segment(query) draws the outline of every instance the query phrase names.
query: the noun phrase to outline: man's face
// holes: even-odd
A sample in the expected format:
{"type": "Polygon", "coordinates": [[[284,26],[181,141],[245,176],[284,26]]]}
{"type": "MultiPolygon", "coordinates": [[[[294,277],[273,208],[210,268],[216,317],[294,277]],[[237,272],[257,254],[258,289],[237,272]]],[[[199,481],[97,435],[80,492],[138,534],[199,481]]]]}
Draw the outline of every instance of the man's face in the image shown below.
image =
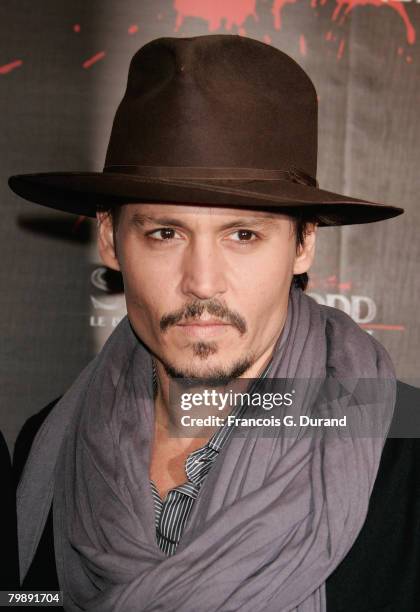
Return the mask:
{"type": "Polygon", "coordinates": [[[116,250],[113,243],[111,219],[101,214],[99,248],[105,264],[122,272],[129,319],[138,336],[172,376],[208,378],[230,378],[243,375],[275,342],[285,321],[290,286],[294,273],[302,273],[309,268],[313,255],[313,245],[297,253],[293,220],[284,215],[259,211],[203,206],[159,204],[127,204],[121,209],[116,232],[116,250]]]}

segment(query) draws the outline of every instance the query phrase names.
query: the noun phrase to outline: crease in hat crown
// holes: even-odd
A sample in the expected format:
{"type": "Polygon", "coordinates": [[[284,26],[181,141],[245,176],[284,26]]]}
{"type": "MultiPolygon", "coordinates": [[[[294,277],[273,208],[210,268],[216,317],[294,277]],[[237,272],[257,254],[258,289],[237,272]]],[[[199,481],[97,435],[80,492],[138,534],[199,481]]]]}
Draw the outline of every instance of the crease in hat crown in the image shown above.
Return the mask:
{"type": "Polygon", "coordinates": [[[126,91],[115,116],[105,163],[107,169],[116,165],[199,167],[232,167],[289,170],[292,166],[315,178],[317,149],[317,102],[315,88],[306,73],[287,55],[262,42],[234,35],[210,35],[196,38],[162,38],[152,41],[137,52],[131,61],[126,91]]]}
{"type": "Polygon", "coordinates": [[[293,59],[278,49],[259,41],[236,35],[218,34],[186,38],[158,38],[144,45],[131,59],[126,90],[116,112],[102,172],[55,172],[12,176],[8,184],[17,194],[31,201],[70,212],[95,216],[98,205],[140,201],[207,204],[211,205],[272,207],[284,210],[298,207],[335,215],[336,224],[367,222],[395,216],[403,210],[319,189],[316,181],[318,118],[316,90],[309,76],[293,59]]]}

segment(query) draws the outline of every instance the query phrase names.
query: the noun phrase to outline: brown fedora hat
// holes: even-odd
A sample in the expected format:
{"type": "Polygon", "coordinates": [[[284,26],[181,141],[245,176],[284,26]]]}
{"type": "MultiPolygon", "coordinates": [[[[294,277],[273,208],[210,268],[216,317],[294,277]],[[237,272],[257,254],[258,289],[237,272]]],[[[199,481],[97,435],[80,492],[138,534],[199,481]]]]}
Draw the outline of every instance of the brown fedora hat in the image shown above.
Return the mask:
{"type": "Polygon", "coordinates": [[[232,35],[210,35],[191,38],[159,38],[143,46],[134,56],[130,65],[126,91],[115,116],[103,172],[57,172],[10,176],[9,185],[13,191],[27,200],[72,213],[95,216],[97,208],[130,202],[203,204],[219,206],[274,208],[286,212],[298,208],[321,217],[325,215],[337,225],[376,221],[400,215],[404,209],[379,204],[319,189],[316,181],[317,149],[317,95],[311,80],[294,60],[274,47],[249,38],[232,35]]]}

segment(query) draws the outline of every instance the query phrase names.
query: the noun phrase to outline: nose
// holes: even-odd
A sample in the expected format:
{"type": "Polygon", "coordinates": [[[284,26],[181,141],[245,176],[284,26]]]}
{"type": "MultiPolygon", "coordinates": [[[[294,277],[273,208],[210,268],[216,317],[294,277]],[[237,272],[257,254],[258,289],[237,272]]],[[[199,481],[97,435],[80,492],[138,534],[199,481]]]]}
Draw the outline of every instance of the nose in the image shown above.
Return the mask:
{"type": "Polygon", "coordinates": [[[187,296],[202,299],[214,298],[218,295],[225,293],[227,289],[224,271],[224,266],[223,255],[211,237],[207,236],[192,241],[184,253],[181,288],[182,292],[187,296]]]}

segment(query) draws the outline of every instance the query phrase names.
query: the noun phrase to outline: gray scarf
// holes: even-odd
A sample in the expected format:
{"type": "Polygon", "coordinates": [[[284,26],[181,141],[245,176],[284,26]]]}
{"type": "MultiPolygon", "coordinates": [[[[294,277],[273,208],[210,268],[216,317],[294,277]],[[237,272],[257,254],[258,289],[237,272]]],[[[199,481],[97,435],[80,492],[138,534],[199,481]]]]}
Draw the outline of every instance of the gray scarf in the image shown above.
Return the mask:
{"type": "MultiPolygon", "coordinates": [[[[92,361],[52,411],[37,434],[18,491],[18,520],[21,578],[25,575],[35,554],[52,499],[57,570],[66,611],[86,610],[98,612],[187,612],[280,611],[319,612],[326,609],[325,581],[351,548],[363,524],[395,402],[395,378],[391,362],[384,348],[339,310],[318,305],[300,290],[291,290],[287,321],[273,353],[270,378],[307,379],[333,377],[337,380],[384,379],[386,392],[375,391],[368,402],[359,402],[353,407],[360,427],[373,424],[378,435],[341,435],[333,428],[320,435],[302,435],[302,427],[295,427],[292,433],[280,427],[276,436],[265,437],[261,426],[240,437],[231,435],[204,482],[175,555],[168,557],[156,546],[154,509],[148,471],[154,424],[151,355],[135,336],[126,317],[116,329],[98,356],[92,361]],[[369,408],[380,405],[380,412],[369,408]]],[[[341,415],[345,409],[339,399],[330,403],[331,413],[341,415]]]]}

